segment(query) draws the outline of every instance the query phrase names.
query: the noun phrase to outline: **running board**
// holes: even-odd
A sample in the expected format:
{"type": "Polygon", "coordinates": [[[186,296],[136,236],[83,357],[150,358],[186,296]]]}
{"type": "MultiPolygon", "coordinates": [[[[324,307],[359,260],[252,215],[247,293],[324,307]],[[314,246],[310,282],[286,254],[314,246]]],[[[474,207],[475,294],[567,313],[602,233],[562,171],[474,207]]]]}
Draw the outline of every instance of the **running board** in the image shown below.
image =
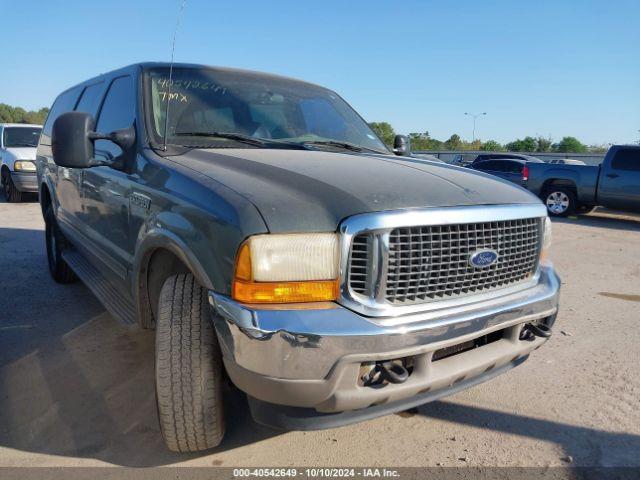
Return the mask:
{"type": "Polygon", "coordinates": [[[135,308],[132,302],[123,295],[81,254],[74,250],[68,250],[61,253],[64,260],[81,280],[92,292],[115,319],[121,323],[129,326],[137,324],[135,308]]]}

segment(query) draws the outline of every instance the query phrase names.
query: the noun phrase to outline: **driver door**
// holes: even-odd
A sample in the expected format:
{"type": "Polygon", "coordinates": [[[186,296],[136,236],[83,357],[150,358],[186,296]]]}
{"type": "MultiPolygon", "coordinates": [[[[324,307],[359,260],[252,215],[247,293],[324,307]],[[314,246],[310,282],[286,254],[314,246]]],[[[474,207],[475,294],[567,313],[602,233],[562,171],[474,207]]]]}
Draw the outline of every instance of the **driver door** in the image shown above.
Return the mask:
{"type": "MultiPolygon", "coordinates": [[[[116,284],[122,284],[128,275],[128,269],[133,259],[132,237],[129,231],[129,197],[132,183],[127,173],[107,166],[99,166],[85,170],[82,181],[83,199],[83,216],[85,232],[96,257],[110,269],[104,273],[111,276],[115,275],[116,284]]],[[[134,124],[136,99],[132,76],[125,75],[116,78],[111,81],[97,119],[96,131],[100,133],[109,133],[120,129],[127,128],[134,124]]],[[[108,140],[95,140],[95,157],[99,160],[105,160],[110,163],[122,160],[123,152],[116,144],[108,140]]]]}
{"type": "Polygon", "coordinates": [[[627,148],[621,147],[615,153],[609,165],[601,167],[601,176],[598,188],[598,201],[605,206],[623,210],[640,211],[640,148],[627,148]]]}

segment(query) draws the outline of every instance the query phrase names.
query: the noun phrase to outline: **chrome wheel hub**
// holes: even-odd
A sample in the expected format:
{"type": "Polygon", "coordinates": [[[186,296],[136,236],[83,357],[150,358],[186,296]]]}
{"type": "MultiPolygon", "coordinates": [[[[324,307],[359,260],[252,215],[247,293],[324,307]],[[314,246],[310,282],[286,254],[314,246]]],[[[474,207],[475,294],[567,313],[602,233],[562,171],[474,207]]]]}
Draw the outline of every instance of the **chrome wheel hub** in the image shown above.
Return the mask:
{"type": "Polygon", "coordinates": [[[561,214],[567,211],[570,201],[568,196],[563,192],[552,192],[547,196],[546,203],[548,209],[553,213],[557,214],[561,214]]]}

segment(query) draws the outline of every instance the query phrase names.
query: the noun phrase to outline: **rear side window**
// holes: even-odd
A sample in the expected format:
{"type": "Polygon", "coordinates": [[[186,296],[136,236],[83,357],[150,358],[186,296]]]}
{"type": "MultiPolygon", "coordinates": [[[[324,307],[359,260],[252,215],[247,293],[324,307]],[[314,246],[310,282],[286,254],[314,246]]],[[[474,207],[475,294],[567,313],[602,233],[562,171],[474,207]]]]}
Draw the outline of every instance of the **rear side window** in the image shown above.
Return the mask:
{"type": "Polygon", "coordinates": [[[103,96],[105,87],[104,81],[87,87],[86,87],[75,110],[79,112],[83,112],[91,114],[95,119],[97,115],[101,100],[103,96]]]}
{"type": "Polygon", "coordinates": [[[62,114],[73,110],[79,95],[81,87],[76,87],[61,94],[55,101],[49,113],[43,129],[43,143],[50,144],[50,138],[53,124],[58,117],[62,114]]]}
{"type": "MultiPolygon", "coordinates": [[[[117,130],[127,128],[133,125],[135,117],[135,95],[131,76],[118,77],[111,83],[100,112],[96,129],[100,133],[106,134],[117,130]]],[[[95,154],[97,158],[112,159],[122,154],[122,150],[112,142],[107,140],[97,140],[95,143],[95,154]]]]}
{"type": "Polygon", "coordinates": [[[625,150],[619,150],[615,155],[613,159],[611,167],[618,170],[640,171],[640,149],[629,149],[625,150]]]}
{"type": "Polygon", "coordinates": [[[514,162],[510,161],[508,162],[503,162],[508,165],[506,165],[506,171],[510,173],[522,173],[523,167],[523,165],[518,162],[514,162]]]}
{"type": "Polygon", "coordinates": [[[498,165],[501,163],[494,160],[486,160],[488,161],[483,161],[479,163],[479,165],[475,168],[477,168],[481,170],[492,171],[502,171],[500,165],[498,165]]]}

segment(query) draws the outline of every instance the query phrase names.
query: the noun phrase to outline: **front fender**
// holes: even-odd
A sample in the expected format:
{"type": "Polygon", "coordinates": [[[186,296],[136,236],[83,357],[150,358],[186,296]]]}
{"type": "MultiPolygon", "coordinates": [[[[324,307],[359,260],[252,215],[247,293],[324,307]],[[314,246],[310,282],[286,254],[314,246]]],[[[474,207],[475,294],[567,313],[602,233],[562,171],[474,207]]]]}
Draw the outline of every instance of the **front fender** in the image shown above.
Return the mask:
{"type": "Polygon", "coordinates": [[[1,161],[0,160],[0,165],[5,166],[12,172],[14,171],[14,164],[17,159],[16,155],[10,151],[6,150],[2,150],[0,153],[1,161]]]}
{"type": "Polygon", "coordinates": [[[140,285],[140,276],[146,269],[146,264],[154,252],[159,249],[164,249],[169,251],[178,257],[189,269],[203,287],[214,290],[220,290],[223,279],[216,275],[216,272],[220,272],[220,268],[215,268],[212,275],[208,272],[188,245],[175,232],[163,227],[156,227],[147,231],[143,238],[139,240],[136,250],[133,267],[135,285],[140,285]]]}
{"type": "Polygon", "coordinates": [[[233,222],[223,222],[200,211],[196,215],[191,209],[179,208],[172,208],[148,217],[140,229],[137,238],[131,274],[132,290],[143,324],[148,315],[148,273],[149,263],[154,253],[160,250],[171,251],[196,278],[199,283],[208,290],[228,295],[230,291],[236,252],[238,247],[247,235],[253,233],[245,231],[233,222]]]}
{"type": "Polygon", "coordinates": [[[39,183],[38,190],[38,194],[39,202],[41,207],[43,218],[46,213],[46,209],[47,205],[43,202],[43,189],[47,188],[49,196],[50,204],[55,216],[57,214],[57,210],[59,203],[56,190],[53,181],[49,175],[44,175],[39,183]]]}
{"type": "MultiPolygon", "coordinates": [[[[216,285],[220,285],[222,280],[208,272],[212,270],[206,269],[196,255],[183,239],[173,231],[162,226],[161,222],[157,222],[156,226],[148,229],[139,238],[132,268],[132,291],[139,316],[140,322],[143,327],[151,326],[153,315],[151,310],[148,286],[149,263],[154,253],[160,250],[168,251],[175,255],[195,277],[198,283],[209,290],[216,290],[216,285]]],[[[212,272],[219,272],[219,268],[215,268],[212,272]]]]}

